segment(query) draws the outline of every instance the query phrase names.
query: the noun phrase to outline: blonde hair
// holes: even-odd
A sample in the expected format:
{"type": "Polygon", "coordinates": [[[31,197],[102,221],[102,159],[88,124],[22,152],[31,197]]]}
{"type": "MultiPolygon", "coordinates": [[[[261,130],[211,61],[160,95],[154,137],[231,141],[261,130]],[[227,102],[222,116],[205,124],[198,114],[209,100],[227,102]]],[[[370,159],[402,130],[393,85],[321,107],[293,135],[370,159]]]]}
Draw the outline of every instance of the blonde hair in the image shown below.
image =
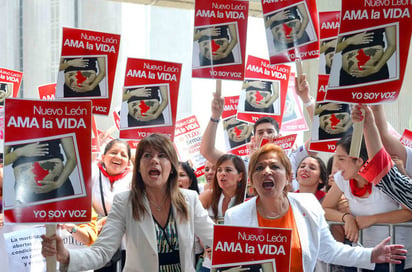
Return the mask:
{"type": "Polygon", "coordinates": [[[290,180],[292,176],[292,169],[290,161],[288,157],[282,148],[278,145],[269,143],[270,144],[266,144],[254,152],[250,158],[248,169],[249,180],[250,180],[253,185],[253,178],[252,178],[255,171],[256,166],[259,160],[260,156],[271,152],[276,153],[281,163],[284,167],[286,172],[286,175],[290,180]]]}

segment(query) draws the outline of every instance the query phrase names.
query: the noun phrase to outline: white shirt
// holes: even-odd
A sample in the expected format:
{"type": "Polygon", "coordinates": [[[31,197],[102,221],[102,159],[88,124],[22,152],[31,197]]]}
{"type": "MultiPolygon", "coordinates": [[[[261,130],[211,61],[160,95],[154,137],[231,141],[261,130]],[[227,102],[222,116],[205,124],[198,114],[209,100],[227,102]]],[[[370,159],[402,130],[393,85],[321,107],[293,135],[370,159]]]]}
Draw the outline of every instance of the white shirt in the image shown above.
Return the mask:
{"type": "Polygon", "coordinates": [[[103,192],[103,196],[107,213],[110,211],[114,197],[118,193],[130,190],[131,186],[132,177],[133,175],[132,171],[124,177],[114,182],[112,187],[108,178],[103,175],[97,165],[93,163],[92,170],[92,198],[93,206],[96,212],[99,216],[99,218],[105,216],[104,210],[103,208],[101,195],[100,188],[99,178],[101,177],[103,192]]]}
{"type": "Polygon", "coordinates": [[[404,161],[405,165],[405,169],[408,175],[411,176],[412,176],[412,148],[405,146],[406,154],[407,152],[407,158],[405,163],[404,161]]]}
{"type": "MultiPolygon", "coordinates": [[[[400,209],[400,205],[374,186],[372,186],[371,194],[366,198],[357,197],[352,194],[349,181],[344,179],[338,171],[335,175],[335,182],[345,196],[348,201],[351,213],[355,216],[365,216],[383,213],[393,211],[400,209]]],[[[363,230],[363,242],[360,243],[366,247],[373,247],[384,239],[389,236],[389,230],[387,226],[372,226],[363,230]]],[[[408,230],[405,226],[404,228],[396,228],[396,242],[406,241],[404,240],[408,235],[408,230]]]]}

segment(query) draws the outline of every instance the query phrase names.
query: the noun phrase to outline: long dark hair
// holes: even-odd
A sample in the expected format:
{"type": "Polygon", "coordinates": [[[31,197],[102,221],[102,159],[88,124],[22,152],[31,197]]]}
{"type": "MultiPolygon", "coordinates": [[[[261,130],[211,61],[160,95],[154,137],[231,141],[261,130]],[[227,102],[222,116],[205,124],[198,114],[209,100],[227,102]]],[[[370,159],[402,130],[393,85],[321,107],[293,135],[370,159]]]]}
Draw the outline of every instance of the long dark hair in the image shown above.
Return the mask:
{"type": "MultiPolygon", "coordinates": [[[[245,165],[243,161],[240,157],[233,154],[224,154],[217,160],[216,165],[216,169],[218,169],[222,163],[229,160],[233,163],[238,173],[242,173],[242,178],[238,185],[236,190],[235,201],[234,205],[241,204],[244,200],[245,196],[246,184],[247,178],[245,165]]],[[[218,171],[217,170],[214,176],[213,185],[213,189],[211,205],[214,215],[214,219],[217,220],[218,218],[218,204],[221,194],[223,190],[220,187],[218,183],[217,176],[218,171]]]]}
{"type": "Polygon", "coordinates": [[[114,139],[107,143],[106,147],[105,145],[104,153],[102,154],[107,154],[108,151],[112,148],[114,144],[119,143],[120,143],[126,146],[127,150],[127,152],[129,160],[130,160],[131,156],[131,149],[128,143],[128,142],[125,141],[120,139],[114,139]]]}
{"type": "MultiPolygon", "coordinates": [[[[321,181],[321,183],[318,183],[317,190],[321,190],[328,182],[328,172],[326,166],[324,162],[320,157],[312,155],[308,155],[301,160],[297,168],[298,170],[300,167],[300,166],[305,159],[307,158],[311,158],[315,159],[318,163],[320,172],[319,174],[319,178],[321,181]]],[[[296,169],[295,178],[297,178],[297,171],[296,169]]]]}
{"type": "Polygon", "coordinates": [[[133,215],[134,219],[138,221],[142,219],[145,214],[149,214],[144,205],[145,193],[145,184],[139,171],[140,169],[140,162],[144,152],[149,148],[165,153],[171,164],[171,170],[167,184],[167,192],[170,197],[172,205],[176,208],[179,217],[182,222],[187,221],[189,216],[188,209],[184,196],[178,187],[178,158],[172,142],[165,136],[158,134],[151,134],[140,141],[136,149],[135,162],[133,172],[132,189],[131,187],[130,199],[132,206],[133,215]]]}
{"type": "MultiPolygon", "coordinates": [[[[339,140],[337,141],[336,146],[341,146],[349,155],[352,139],[352,134],[349,134],[344,136],[339,140]]],[[[363,159],[364,164],[368,159],[368,155],[365,142],[363,136],[362,139],[360,149],[359,158],[363,159]]]]}
{"type": "Polygon", "coordinates": [[[191,181],[191,183],[188,189],[196,191],[198,194],[199,192],[199,190],[197,178],[193,169],[189,164],[188,162],[179,162],[179,164],[188,176],[191,181]]]}

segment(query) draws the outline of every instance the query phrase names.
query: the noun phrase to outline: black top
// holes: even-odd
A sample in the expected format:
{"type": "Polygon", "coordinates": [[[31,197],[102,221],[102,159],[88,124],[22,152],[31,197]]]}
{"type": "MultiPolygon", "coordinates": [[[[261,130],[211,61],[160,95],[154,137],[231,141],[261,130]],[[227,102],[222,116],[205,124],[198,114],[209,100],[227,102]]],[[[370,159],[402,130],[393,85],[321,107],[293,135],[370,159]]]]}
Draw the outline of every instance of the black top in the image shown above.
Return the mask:
{"type": "MultiPolygon", "coordinates": [[[[230,37],[229,38],[228,26],[226,25],[222,25],[213,27],[220,30],[220,35],[216,36],[210,36],[204,35],[199,38],[198,42],[202,42],[201,41],[214,39],[225,38],[229,39],[230,37]]],[[[208,28],[203,28],[202,28],[198,30],[200,31],[206,29],[208,28]]],[[[209,28],[211,27],[207,27],[209,28]]]]}
{"type": "MultiPolygon", "coordinates": [[[[41,144],[48,143],[48,151],[45,155],[32,157],[33,156],[25,157],[27,156],[19,157],[18,159],[14,161],[12,166],[15,167],[21,164],[23,164],[29,162],[33,162],[57,158],[61,159],[63,161],[64,159],[62,154],[61,153],[60,146],[61,140],[57,139],[55,140],[42,141],[38,143],[41,144]]],[[[27,145],[29,144],[22,144],[20,145],[15,145],[10,149],[14,150],[22,147],[27,145]]]]}
{"type": "MultiPolygon", "coordinates": [[[[298,15],[298,10],[297,6],[296,6],[285,9],[284,11],[289,11],[289,13],[288,18],[287,18],[283,20],[277,20],[272,22],[270,28],[272,28],[276,26],[293,20],[297,19],[301,20],[301,18],[299,14],[298,15]]],[[[272,15],[269,15],[269,17],[271,17],[281,12],[283,12],[283,10],[278,12],[277,12],[272,15]]]]}
{"type": "MultiPolygon", "coordinates": [[[[385,43],[383,38],[383,34],[385,30],[384,28],[380,28],[382,29],[377,29],[372,31],[368,31],[365,33],[373,33],[373,40],[366,44],[352,45],[347,46],[346,48],[342,50],[342,54],[343,54],[350,51],[373,46],[378,45],[382,45],[380,46],[385,47],[385,43]]],[[[343,39],[344,40],[357,34],[352,34],[350,35],[344,36],[343,39]]]]}

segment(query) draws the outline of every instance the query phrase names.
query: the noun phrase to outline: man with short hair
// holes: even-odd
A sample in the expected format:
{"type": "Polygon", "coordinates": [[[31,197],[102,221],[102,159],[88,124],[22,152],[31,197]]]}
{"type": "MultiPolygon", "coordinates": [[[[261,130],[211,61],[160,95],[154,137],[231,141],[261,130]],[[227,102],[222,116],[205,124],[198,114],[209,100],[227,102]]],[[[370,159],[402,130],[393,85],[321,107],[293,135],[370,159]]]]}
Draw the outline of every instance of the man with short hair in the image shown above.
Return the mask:
{"type": "MultiPolygon", "coordinates": [[[[220,150],[215,147],[217,127],[224,108],[224,98],[213,92],[212,109],[211,118],[203,135],[200,148],[200,152],[209,162],[216,163],[219,157],[226,153],[220,150]]],[[[279,125],[277,121],[270,117],[266,116],[260,118],[255,122],[253,130],[254,137],[253,135],[248,145],[251,153],[258,148],[260,143],[263,138],[274,138],[279,137],[279,125]]],[[[310,95],[309,85],[306,79],[306,75],[302,74],[297,79],[296,83],[298,96],[301,98],[311,118],[313,118],[314,108],[314,103],[310,95]]],[[[291,160],[293,173],[294,173],[301,159],[302,159],[308,155],[307,146],[309,144],[309,140],[307,140],[304,146],[300,146],[297,150],[293,152],[289,155],[289,159],[291,160]]],[[[293,187],[297,187],[295,183],[293,187]]]]}

